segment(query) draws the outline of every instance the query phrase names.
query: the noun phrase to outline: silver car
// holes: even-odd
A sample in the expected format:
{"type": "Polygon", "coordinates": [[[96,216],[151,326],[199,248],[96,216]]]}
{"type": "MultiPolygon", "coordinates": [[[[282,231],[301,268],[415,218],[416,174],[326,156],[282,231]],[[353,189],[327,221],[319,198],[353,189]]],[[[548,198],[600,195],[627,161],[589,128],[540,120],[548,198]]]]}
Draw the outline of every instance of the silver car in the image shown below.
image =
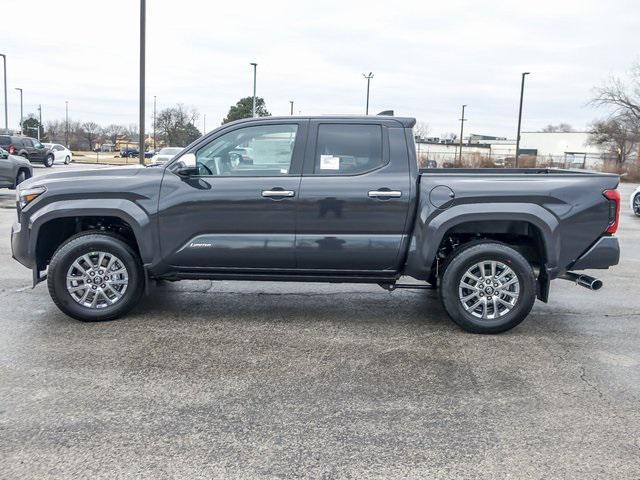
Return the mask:
{"type": "Polygon", "coordinates": [[[151,163],[165,163],[170,160],[184,149],[181,147],[164,147],[151,158],[151,163]]]}
{"type": "Polygon", "coordinates": [[[20,183],[33,176],[33,170],[30,162],[21,156],[11,155],[5,150],[0,147],[0,188],[7,188],[14,189],[20,183]]]}

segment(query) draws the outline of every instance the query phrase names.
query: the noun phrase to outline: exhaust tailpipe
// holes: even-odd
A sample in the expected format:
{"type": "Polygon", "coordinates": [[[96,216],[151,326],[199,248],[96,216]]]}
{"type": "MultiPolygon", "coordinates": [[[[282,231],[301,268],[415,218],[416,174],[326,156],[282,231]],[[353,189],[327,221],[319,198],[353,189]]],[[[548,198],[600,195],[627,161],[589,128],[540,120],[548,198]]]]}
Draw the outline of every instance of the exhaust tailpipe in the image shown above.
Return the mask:
{"type": "Polygon", "coordinates": [[[560,278],[573,282],[580,286],[594,291],[598,290],[603,287],[603,282],[596,278],[583,274],[579,274],[572,272],[566,272],[565,274],[559,277],[560,278]]]}

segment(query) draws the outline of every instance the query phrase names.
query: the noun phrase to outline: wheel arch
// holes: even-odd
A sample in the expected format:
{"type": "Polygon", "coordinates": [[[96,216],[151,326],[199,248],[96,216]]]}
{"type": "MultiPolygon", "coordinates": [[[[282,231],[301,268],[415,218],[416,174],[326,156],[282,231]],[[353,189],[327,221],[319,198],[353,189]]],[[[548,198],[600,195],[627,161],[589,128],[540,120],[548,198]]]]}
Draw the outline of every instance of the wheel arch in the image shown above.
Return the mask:
{"type": "Polygon", "coordinates": [[[151,222],[148,214],[137,205],[129,201],[118,199],[90,199],[86,200],[63,201],[50,203],[39,210],[30,218],[29,227],[31,232],[29,240],[29,255],[35,259],[35,267],[38,272],[45,269],[52,255],[65,240],[80,232],[89,230],[102,231],[109,231],[117,233],[129,243],[139,255],[144,264],[153,262],[155,253],[159,250],[154,246],[157,240],[151,231],[151,222]]]}
{"type": "Polygon", "coordinates": [[[532,243],[538,251],[546,270],[554,270],[558,262],[560,243],[558,230],[559,222],[550,212],[539,206],[530,204],[484,203],[455,206],[443,211],[436,211],[432,218],[416,225],[406,264],[406,273],[420,279],[432,279],[436,276],[443,245],[455,234],[465,235],[467,241],[481,239],[496,240],[512,246],[511,237],[532,237],[532,243]]]}

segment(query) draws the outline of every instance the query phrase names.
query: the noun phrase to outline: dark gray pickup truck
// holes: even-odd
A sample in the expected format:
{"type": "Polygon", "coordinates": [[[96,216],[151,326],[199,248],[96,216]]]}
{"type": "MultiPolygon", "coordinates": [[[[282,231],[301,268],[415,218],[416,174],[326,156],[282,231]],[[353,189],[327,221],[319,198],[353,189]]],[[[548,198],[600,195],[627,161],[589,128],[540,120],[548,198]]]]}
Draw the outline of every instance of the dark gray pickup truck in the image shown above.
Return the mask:
{"type": "Polygon", "coordinates": [[[618,263],[619,249],[616,236],[620,207],[617,175],[544,169],[418,169],[412,131],[414,118],[370,117],[297,117],[249,119],[227,124],[193,143],[167,165],[140,168],[120,168],[58,173],[27,180],[18,190],[18,220],[12,231],[13,257],[33,271],[34,285],[46,278],[52,299],[68,315],[85,321],[115,319],[130,310],[154,280],[206,279],[376,283],[385,288],[438,288],[446,311],[465,330],[480,333],[497,333],[514,327],[528,315],[536,298],[547,302],[551,279],[564,278],[595,290],[603,282],[573,271],[607,268],[618,263]],[[422,282],[399,283],[400,276],[410,276],[422,282]]]}

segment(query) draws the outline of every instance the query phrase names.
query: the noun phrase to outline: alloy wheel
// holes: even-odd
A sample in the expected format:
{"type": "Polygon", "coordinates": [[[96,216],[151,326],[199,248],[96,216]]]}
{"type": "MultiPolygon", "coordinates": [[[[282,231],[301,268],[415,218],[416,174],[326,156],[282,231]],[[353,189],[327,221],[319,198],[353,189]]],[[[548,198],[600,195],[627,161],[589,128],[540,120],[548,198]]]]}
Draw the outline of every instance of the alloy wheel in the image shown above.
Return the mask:
{"type": "Polygon", "coordinates": [[[514,308],[518,300],[520,291],[520,282],[514,271],[507,265],[501,262],[488,260],[476,263],[466,270],[460,281],[458,291],[460,301],[467,312],[480,319],[491,320],[504,316],[514,308]]]}

